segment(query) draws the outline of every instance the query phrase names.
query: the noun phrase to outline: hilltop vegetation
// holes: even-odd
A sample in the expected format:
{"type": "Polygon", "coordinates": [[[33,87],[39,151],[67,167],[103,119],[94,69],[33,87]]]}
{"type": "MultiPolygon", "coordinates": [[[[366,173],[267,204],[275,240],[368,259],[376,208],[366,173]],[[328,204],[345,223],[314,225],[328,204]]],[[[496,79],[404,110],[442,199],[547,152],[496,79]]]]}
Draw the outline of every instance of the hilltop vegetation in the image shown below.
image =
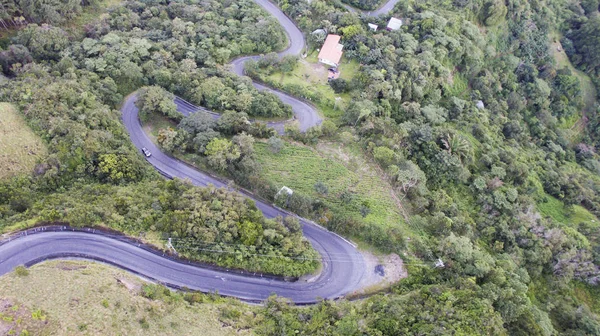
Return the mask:
{"type": "MultiPolygon", "coordinates": [[[[106,223],[126,232],[151,231],[194,238],[214,235],[215,244],[238,244],[240,259],[217,260],[228,265],[239,260],[249,261],[255,247],[283,256],[311,255],[291,221],[266,221],[250,205],[228,193],[197,189],[177,182],[160,182],[130,143],[115,109],[124,95],[144,86],[139,104],[145,115],[162,115],[171,120],[170,126],[157,132],[157,142],[166,151],[209,168],[298,213],[312,217],[333,230],[358,238],[384,251],[405,252],[410,276],[392,288],[390,294],[355,303],[323,303],[306,309],[292,308],[276,299],[268,300],[257,330],[265,335],[298,334],[383,335],[416,334],[600,335],[597,289],[600,277],[600,192],[596,102],[582,100],[580,77],[567,67],[558,66],[549,48],[551,32],[563,31],[562,45],[574,64],[597,80],[598,2],[586,1],[579,5],[560,0],[474,1],[401,1],[390,15],[403,18],[405,23],[399,31],[367,30],[368,21],[384,26],[389,17],[366,18],[325,1],[284,0],[278,4],[307,34],[321,28],[342,35],[346,59],[361,65],[353,77],[330,81],[331,89],[348,99],[347,108],[304,134],[289,124],[284,140],[263,124],[248,124],[248,117],[289,117],[289,109],[271,95],[257,92],[248,80],[230,74],[223,65],[237,55],[275,52],[286,44],[279,27],[250,1],[158,1],[128,1],[86,28],[86,39],[75,39],[58,26],[31,25],[17,33],[13,44],[0,53],[4,73],[12,79],[0,89],[3,99],[17,105],[35,132],[48,143],[49,158],[39,166],[41,175],[4,180],[0,186],[0,218],[4,224],[27,225],[46,219],[106,223]],[[369,197],[379,204],[364,204],[366,190],[357,196],[342,177],[355,178],[346,166],[318,158],[311,146],[325,146],[338,142],[378,166],[379,176],[399,197],[406,220],[391,220],[384,215],[401,213],[399,204],[385,203],[392,211],[380,209],[387,197],[369,197]],[[221,223],[226,229],[214,231],[214,225],[184,227],[182,217],[194,210],[176,200],[191,194],[208,215],[239,208],[245,220],[221,223]],[[173,110],[172,93],[224,114],[217,122],[201,112],[184,118],[173,110]],[[311,172],[322,181],[296,182],[297,193],[283,197],[276,195],[292,167],[311,172]],[[136,202],[110,198],[113,193],[131,195],[145,192],[167,193],[157,203],[140,196],[140,213],[125,209],[136,202]],[[575,137],[563,128],[584,113],[592,111],[586,132],[575,137]],[[287,173],[275,177],[265,168],[287,173]],[[66,205],[78,212],[62,211],[66,205]],[[222,207],[212,203],[216,196],[222,207]]],[[[294,70],[295,58],[274,62],[269,54],[255,65],[267,74],[294,70]]],[[[315,264],[260,265],[298,274],[315,264]]],[[[240,311],[231,314],[231,323],[246,323],[240,311]]]]}
{"type": "MultiPolygon", "coordinates": [[[[287,275],[301,275],[315,270],[318,264],[313,250],[302,236],[297,221],[267,220],[253,206],[231,192],[208,190],[174,182],[166,182],[151,168],[132,144],[122,124],[120,111],[116,109],[125,95],[146,85],[153,85],[141,92],[140,105],[143,112],[147,109],[175,118],[180,118],[168,93],[160,85],[195,102],[205,103],[218,110],[236,109],[226,112],[231,118],[222,118],[220,131],[229,136],[242,132],[238,127],[257,108],[264,112],[264,105],[269,107],[268,112],[289,114],[289,109],[270,94],[259,93],[248,82],[220,69],[219,65],[240,54],[266,52],[283,47],[285,39],[279,27],[251,1],[225,4],[209,1],[202,7],[189,3],[176,2],[168,4],[129,2],[110,10],[108,14],[86,26],[86,38],[80,39],[58,26],[49,25],[44,22],[61,23],[45,19],[20,29],[7,49],[0,53],[0,62],[5,75],[11,77],[0,89],[2,100],[13,102],[26,119],[28,124],[48,145],[49,156],[36,166],[35,173],[0,181],[0,226],[2,230],[21,228],[39,223],[65,222],[79,226],[104,225],[132,234],[147,232],[180,239],[177,245],[186,256],[226,266],[287,275]],[[198,208],[179,200],[186,197],[196,201],[198,208]],[[201,216],[207,220],[189,220],[190,216],[201,216]],[[254,258],[259,252],[270,257],[254,258]],[[206,253],[207,247],[221,252],[206,253]],[[124,198],[114,199],[114,194],[121,194],[124,198]],[[250,25],[263,29],[247,30],[250,25]]],[[[253,138],[245,133],[237,135],[241,148],[251,150],[253,138]]],[[[238,155],[240,167],[250,164],[244,155],[238,155]]],[[[214,153],[226,155],[215,146],[214,153]]],[[[219,167],[226,163],[214,158],[219,167]]]]}
{"type": "MultiPolygon", "coordinates": [[[[560,126],[585,108],[578,76],[565,68],[558,69],[549,50],[551,30],[564,28],[568,4],[557,1],[519,1],[508,4],[496,1],[400,2],[391,15],[404,18],[405,24],[398,32],[368,31],[367,21],[384,26],[387,18],[367,19],[352,13],[344,13],[322,1],[305,2],[289,0],[281,6],[307,33],[322,28],[341,35],[346,57],[358,60],[363,66],[349,83],[335,79],[330,86],[354,98],[337,122],[357,137],[365,155],[373,157],[386,172],[386,177],[404,197],[405,207],[410,213],[410,227],[420,234],[406,245],[418,259],[432,263],[439,257],[446,264],[442,270],[412,272],[425,283],[440,283],[462,289],[465,279],[474,279],[476,292],[489,300],[502,319],[503,328],[508,334],[597,333],[600,325],[597,313],[576,298],[574,288],[580,281],[596,285],[599,273],[597,231],[600,200],[597,196],[599,188],[597,144],[592,134],[581,134],[579,143],[572,143],[560,126]],[[586,324],[565,323],[578,318],[585,318],[586,324]]],[[[587,45],[579,49],[590,51],[594,15],[581,27],[588,32],[584,42],[582,34],[566,34],[579,40],[572,45],[587,45]]],[[[263,62],[264,71],[271,71],[269,63],[263,62]]],[[[587,71],[593,59],[587,56],[587,71]]]]}

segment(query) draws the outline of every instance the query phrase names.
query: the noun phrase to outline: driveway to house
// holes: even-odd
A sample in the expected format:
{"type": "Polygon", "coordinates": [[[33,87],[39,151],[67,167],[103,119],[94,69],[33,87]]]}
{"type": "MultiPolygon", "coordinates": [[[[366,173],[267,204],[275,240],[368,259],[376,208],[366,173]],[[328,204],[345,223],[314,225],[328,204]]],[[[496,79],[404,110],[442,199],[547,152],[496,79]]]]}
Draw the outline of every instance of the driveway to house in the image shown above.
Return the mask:
{"type": "MultiPolygon", "coordinates": [[[[290,282],[247,274],[232,273],[226,270],[192,265],[184,261],[166,257],[161,252],[146,248],[132,241],[94,231],[84,232],[64,230],[52,231],[39,228],[0,243],[0,275],[8,273],[20,265],[30,265],[54,258],[82,258],[102,261],[175,288],[185,287],[205,292],[217,291],[221,294],[255,302],[264,300],[272,293],[288,298],[299,304],[315,303],[320,299],[335,299],[355,290],[367,271],[364,259],[355,246],[342,237],[325,229],[306,219],[298,216],[305,236],[321,256],[322,267],[319,275],[308,281],[290,282]]],[[[227,182],[196,169],[163,153],[149,138],[142,129],[135,104],[137,97],[135,93],[125,99],[121,110],[124,124],[134,145],[138,148],[147,147],[153,154],[147,159],[164,177],[186,179],[195,185],[228,188],[227,182]]],[[[254,0],[277,19],[286,31],[290,44],[280,55],[299,55],[306,45],[302,33],[286,15],[268,0],[254,0]]],[[[287,94],[272,90],[284,102],[291,105],[302,130],[320,124],[321,119],[313,107],[287,94]]],[[[266,217],[287,216],[294,215],[256,198],[252,195],[240,192],[245,196],[253,199],[266,217]]],[[[177,109],[186,115],[202,109],[177,98],[177,109]]],[[[232,69],[236,74],[242,75],[244,62],[254,56],[236,59],[231,63],[232,69]]],[[[391,0],[383,8],[392,7],[398,0],[391,0]]],[[[261,85],[254,83],[259,90],[271,90],[261,85]]]]}

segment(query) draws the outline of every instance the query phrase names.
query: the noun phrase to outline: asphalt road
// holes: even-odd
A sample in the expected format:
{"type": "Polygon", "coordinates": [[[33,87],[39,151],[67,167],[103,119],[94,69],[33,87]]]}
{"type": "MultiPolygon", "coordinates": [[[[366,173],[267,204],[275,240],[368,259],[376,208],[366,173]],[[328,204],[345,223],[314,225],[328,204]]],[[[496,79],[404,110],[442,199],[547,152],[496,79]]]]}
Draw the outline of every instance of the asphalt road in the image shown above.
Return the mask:
{"type": "MultiPolygon", "coordinates": [[[[299,29],[278,7],[268,0],[253,0],[258,4],[277,20],[284,29],[288,38],[288,47],[283,51],[277,54],[281,57],[288,55],[295,55],[299,56],[305,49],[305,42],[303,34],[299,29]]],[[[293,111],[294,116],[298,122],[301,131],[305,131],[309,128],[321,124],[322,120],[314,106],[307,103],[281,91],[274,90],[253,81],[253,84],[258,90],[271,92],[280,98],[282,102],[291,106],[293,111]]],[[[261,56],[247,56],[236,59],[230,63],[231,69],[236,75],[244,76],[244,63],[250,59],[257,59],[261,56]]],[[[282,133],[283,127],[283,123],[273,123],[272,126],[282,133]]]]}
{"type": "MultiPolygon", "coordinates": [[[[44,231],[22,236],[0,245],[0,275],[10,272],[17,266],[39,262],[47,259],[71,256],[87,259],[101,260],[146,277],[172,286],[183,287],[206,292],[217,291],[221,294],[254,301],[263,300],[273,293],[292,299],[295,303],[314,303],[320,298],[333,299],[344,295],[355,289],[367,270],[362,256],[354,246],[338,235],[334,234],[303,218],[299,218],[303,228],[304,235],[322,256],[322,271],[317,277],[308,281],[287,282],[278,280],[235,274],[229,272],[197,267],[162,256],[125,241],[98,234],[65,231],[53,232],[44,231]]],[[[136,148],[147,147],[153,154],[147,161],[166,177],[186,179],[195,185],[202,186],[211,185],[228,188],[225,182],[195,169],[163,153],[155,146],[142,129],[135,104],[136,94],[126,98],[122,107],[123,121],[136,148]]],[[[297,54],[301,53],[305,45],[302,33],[276,6],[267,0],[254,0],[281,23],[288,36],[290,44],[280,55],[297,54]]],[[[284,93],[273,91],[286,103],[290,104],[303,130],[320,123],[321,119],[313,107],[284,93]]],[[[291,215],[271,205],[255,199],[257,207],[269,218],[291,215]]],[[[178,109],[186,115],[202,109],[177,98],[178,109]]],[[[232,70],[239,75],[243,74],[243,65],[249,56],[232,61],[232,70]]],[[[391,0],[381,8],[392,7],[399,0],[391,0]]],[[[255,83],[256,87],[263,90],[268,88],[255,83]]]]}
{"type": "MultiPolygon", "coordinates": [[[[187,265],[186,263],[168,259],[127,242],[96,234],[77,232],[41,232],[19,237],[0,246],[0,275],[10,272],[17,266],[67,255],[76,255],[83,258],[106,261],[114,265],[168,285],[183,287],[206,292],[218,291],[222,295],[232,296],[245,300],[258,301],[263,300],[273,293],[292,299],[295,303],[314,303],[320,298],[335,299],[356,289],[366,270],[364,259],[354,246],[341,237],[305,219],[298,217],[302,225],[304,235],[322,256],[322,272],[310,282],[301,281],[291,282],[255,277],[250,277],[187,265]]],[[[133,94],[126,98],[122,107],[123,121],[136,148],[147,147],[153,154],[146,160],[166,177],[185,179],[198,186],[206,186],[210,184],[219,187],[228,188],[225,182],[195,169],[163,153],[153,143],[143,130],[138,117],[138,108],[134,105],[137,96],[133,94]]],[[[266,217],[287,216],[292,214],[254,198],[257,206],[266,217]]],[[[186,104],[178,104],[179,108],[186,104]]]]}
{"type": "Polygon", "coordinates": [[[375,17],[380,16],[378,15],[386,14],[394,8],[394,6],[401,0],[389,0],[382,5],[382,6],[377,9],[373,11],[367,11],[355,8],[347,4],[343,4],[343,5],[348,11],[353,12],[358,12],[368,16],[375,17]]]}

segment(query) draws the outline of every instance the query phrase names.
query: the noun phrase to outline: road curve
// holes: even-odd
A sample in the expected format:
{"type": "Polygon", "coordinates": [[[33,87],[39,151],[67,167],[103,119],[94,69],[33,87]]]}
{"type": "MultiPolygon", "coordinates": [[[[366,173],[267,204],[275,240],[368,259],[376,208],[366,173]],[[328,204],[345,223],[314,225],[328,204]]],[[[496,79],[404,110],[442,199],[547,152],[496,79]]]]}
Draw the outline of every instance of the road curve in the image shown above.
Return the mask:
{"type": "Polygon", "coordinates": [[[367,11],[355,8],[347,4],[343,3],[342,4],[348,11],[352,12],[356,12],[372,17],[376,17],[383,14],[386,14],[391,11],[394,7],[400,0],[387,0],[382,6],[377,9],[373,11],[367,11]]]}
{"type": "MultiPolygon", "coordinates": [[[[273,293],[290,299],[299,304],[317,303],[320,298],[329,299],[338,298],[356,289],[366,270],[364,259],[354,246],[342,237],[323,228],[303,218],[299,218],[305,236],[322,258],[322,268],[320,274],[309,282],[300,281],[292,282],[256,277],[249,277],[222,271],[192,266],[182,262],[166,258],[128,242],[97,234],[64,231],[54,232],[49,231],[26,235],[22,235],[15,239],[0,245],[0,275],[8,273],[19,265],[27,265],[49,259],[67,256],[77,256],[81,258],[104,261],[121,268],[174,287],[184,287],[205,292],[217,291],[221,294],[255,302],[264,300],[273,293]]],[[[126,98],[121,109],[124,124],[134,145],[138,148],[146,147],[152,152],[152,156],[146,159],[165,177],[185,179],[198,186],[213,185],[217,187],[228,188],[227,183],[191,167],[163,153],[151,140],[143,130],[138,117],[138,109],[135,105],[137,95],[133,94],[126,98]]],[[[269,218],[293,215],[260,200],[254,199],[258,208],[269,218]]],[[[185,109],[184,104],[179,103],[180,111],[185,109]]]]}
{"type": "MultiPolygon", "coordinates": [[[[0,245],[0,275],[8,273],[19,265],[27,265],[49,259],[69,256],[104,261],[132,272],[174,287],[184,287],[205,292],[217,291],[221,294],[251,301],[261,301],[273,293],[290,299],[299,304],[317,302],[318,298],[333,299],[345,295],[356,288],[366,271],[364,259],[354,246],[338,235],[328,231],[305,219],[299,217],[305,236],[322,257],[322,269],[320,274],[309,282],[302,281],[292,282],[234,274],[228,272],[192,266],[183,262],[163,257],[159,254],[140,247],[133,243],[103,235],[80,232],[59,231],[55,232],[44,231],[28,235],[24,235],[0,245]]],[[[123,121],[136,148],[146,147],[154,154],[147,160],[165,177],[186,179],[195,185],[202,186],[212,185],[227,188],[225,182],[195,169],[161,152],[143,131],[138,116],[138,110],[135,104],[136,94],[126,98],[122,107],[123,121]]],[[[305,47],[303,35],[290,19],[268,0],[254,0],[279,21],[288,35],[290,44],[280,55],[298,55],[305,47]]],[[[302,130],[319,124],[321,119],[313,107],[289,95],[273,90],[284,102],[291,105],[302,130]]],[[[255,199],[257,206],[267,218],[291,215],[260,200],[255,199]]],[[[242,76],[244,62],[252,57],[244,57],[231,62],[232,70],[242,76]]],[[[177,106],[186,115],[199,109],[179,99],[177,106]]],[[[398,0],[390,0],[382,8],[393,7],[398,0]]],[[[268,89],[255,82],[256,87],[261,90],[268,89]]]]}
{"type": "MultiPolygon", "coordinates": [[[[305,50],[305,44],[304,35],[294,23],[274,4],[268,0],[253,0],[264,9],[278,21],[286,33],[289,43],[287,48],[277,54],[281,57],[288,55],[293,55],[298,56],[305,50]]],[[[253,81],[253,86],[259,90],[271,92],[280,98],[282,102],[291,106],[296,120],[298,121],[300,130],[304,132],[311,127],[321,125],[322,119],[315,107],[286,93],[276,90],[271,89],[253,81]]],[[[244,76],[244,66],[245,62],[251,59],[257,60],[261,56],[247,56],[233,60],[230,64],[231,70],[236,74],[240,76],[244,76]]],[[[275,123],[274,127],[280,132],[284,129],[282,123],[275,123]]]]}

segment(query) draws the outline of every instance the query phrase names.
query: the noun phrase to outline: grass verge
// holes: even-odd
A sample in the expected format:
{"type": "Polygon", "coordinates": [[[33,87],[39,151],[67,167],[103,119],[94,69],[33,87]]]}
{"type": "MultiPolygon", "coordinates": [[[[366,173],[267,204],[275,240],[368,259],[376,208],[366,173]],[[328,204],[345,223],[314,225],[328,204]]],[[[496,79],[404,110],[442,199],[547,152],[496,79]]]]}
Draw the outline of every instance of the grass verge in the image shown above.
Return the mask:
{"type": "MultiPolygon", "coordinates": [[[[245,333],[223,326],[219,320],[219,309],[228,303],[235,304],[235,300],[218,298],[216,302],[211,302],[200,304],[191,304],[184,300],[181,295],[170,295],[168,300],[151,300],[142,295],[144,281],[125,272],[106,265],[81,261],[50,261],[30,267],[28,275],[18,275],[16,271],[0,278],[0,302],[10,306],[2,311],[3,317],[0,321],[0,332],[5,331],[8,335],[13,328],[16,334],[25,330],[32,335],[48,335],[52,334],[71,335],[83,334],[96,335],[229,335],[245,333]]],[[[208,299],[209,295],[200,295],[208,299]]]]}
{"type": "Polygon", "coordinates": [[[35,165],[39,160],[47,155],[47,148],[43,142],[29,127],[13,105],[8,103],[0,103],[0,179],[10,177],[18,174],[31,172],[35,165]]]}

